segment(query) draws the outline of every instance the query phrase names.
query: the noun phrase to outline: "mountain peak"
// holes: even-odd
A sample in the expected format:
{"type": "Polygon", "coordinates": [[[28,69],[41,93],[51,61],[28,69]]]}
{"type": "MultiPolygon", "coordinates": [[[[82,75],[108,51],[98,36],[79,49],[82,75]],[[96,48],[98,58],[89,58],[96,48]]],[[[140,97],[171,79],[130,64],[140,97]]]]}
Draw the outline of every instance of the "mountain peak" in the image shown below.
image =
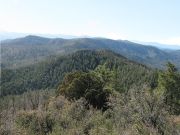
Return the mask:
{"type": "Polygon", "coordinates": [[[48,38],[47,38],[35,35],[28,35],[23,38],[25,39],[50,39],[48,38]]]}

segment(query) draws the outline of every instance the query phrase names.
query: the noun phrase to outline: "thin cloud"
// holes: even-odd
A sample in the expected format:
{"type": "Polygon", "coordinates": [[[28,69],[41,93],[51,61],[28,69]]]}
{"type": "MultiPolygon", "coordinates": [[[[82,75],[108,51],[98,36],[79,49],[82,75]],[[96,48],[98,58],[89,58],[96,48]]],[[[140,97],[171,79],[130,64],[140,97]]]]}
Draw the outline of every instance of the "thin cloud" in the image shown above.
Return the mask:
{"type": "Polygon", "coordinates": [[[158,41],[161,43],[166,44],[179,45],[180,45],[180,37],[170,37],[172,38],[168,38],[163,40],[158,41]]]}

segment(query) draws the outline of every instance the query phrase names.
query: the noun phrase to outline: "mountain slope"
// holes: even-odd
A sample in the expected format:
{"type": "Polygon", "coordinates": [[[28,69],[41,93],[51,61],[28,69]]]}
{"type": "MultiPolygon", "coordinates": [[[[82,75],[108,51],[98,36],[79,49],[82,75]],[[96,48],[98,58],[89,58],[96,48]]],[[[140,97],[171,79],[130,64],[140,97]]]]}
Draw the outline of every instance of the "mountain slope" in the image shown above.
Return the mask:
{"type": "Polygon", "coordinates": [[[151,85],[151,81],[154,81],[153,76],[154,71],[140,64],[131,61],[118,54],[114,53],[110,51],[103,50],[99,51],[83,50],[85,51],[79,51],[75,53],[68,55],[52,58],[38,64],[31,66],[23,67],[16,69],[2,69],[1,87],[0,96],[3,96],[11,94],[19,94],[29,90],[45,89],[52,88],[56,88],[62,80],[65,74],[74,71],[86,71],[95,69],[99,65],[106,64],[111,70],[116,66],[118,76],[120,81],[120,87],[127,89],[134,85],[140,86],[146,84],[151,85]]]}
{"type": "Polygon", "coordinates": [[[100,38],[87,38],[67,39],[56,38],[56,39],[45,38],[34,36],[26,36],[28,37],[11,40],[3,41],[2,44],[2,67],[18,67],[24,65],[26,65],[38,62],[48,56],[53,55],[70,53],[74,52],[78,50],[87,49],[94,49],[92,50],[101,49],[108,49],[120,54],[130,59],[147,65],[153,67],[159,68],[163,68],[166,62],[169,61],[173,62],[179,68],[180,68],[180,64],[179,62],[180,56],[175,54],[172,52],[167,52],[151,46],[146,46],[128,41],[120,40],[115,40],[100,38]]]}
{"type": "Polygon", "coordinates": [[[133,40],[132,42],[139,43],[137,44],[149,45],[154,46],[160,49],[167,50],[176,50],[180,49],[180,45],[164,44],[155,42],[145,42],[133,40]]]}

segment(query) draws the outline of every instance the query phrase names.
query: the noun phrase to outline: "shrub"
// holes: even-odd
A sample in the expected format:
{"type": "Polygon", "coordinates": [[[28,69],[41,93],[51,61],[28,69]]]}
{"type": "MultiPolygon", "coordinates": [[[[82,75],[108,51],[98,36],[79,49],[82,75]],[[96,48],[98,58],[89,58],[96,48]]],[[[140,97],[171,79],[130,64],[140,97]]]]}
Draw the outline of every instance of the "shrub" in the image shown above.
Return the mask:
{"type": "Polygon", "coordinates": [[[92,73],[79,72],[75,72],[66,75],[62,83],[59,87],[58,90],[58,94],[62,94],[63,95],[69,99],[73,100],[74,99],[79,99],[82,97],[84,97],[87,101],[87,102],[95,107],[100,108],[105,108],[107,107],[106,104],[107,103],[110,92],[111,91],[107,88],[105,88],[104,83],[101,79],[101,78],[96,75],[92,73]]]}
{"type": "Polygon", "coordinates": [[[19,115],[17,117],[16,121],[17,125],[23,129],[25,129],[26,130],[28,134],[39,135],[45,135],[52,132],[53,126],[54,125],[53,120],[48,113],[44,112],[32,111],[28,112],[23,112],[19,113],[19,115]]]}

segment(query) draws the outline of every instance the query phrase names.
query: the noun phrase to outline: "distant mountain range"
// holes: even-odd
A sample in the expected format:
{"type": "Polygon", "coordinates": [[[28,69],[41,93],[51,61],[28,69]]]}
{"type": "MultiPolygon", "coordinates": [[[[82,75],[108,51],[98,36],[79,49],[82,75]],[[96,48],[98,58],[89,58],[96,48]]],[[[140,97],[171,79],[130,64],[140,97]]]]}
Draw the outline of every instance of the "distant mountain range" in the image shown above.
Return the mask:
{"type": "MultiPolygon", "coordinates": [[[[13,39],[27,36],[30,35],[34,35],[31,33],[24,33],[10,32],[0,32],[0,41],[9,39],[13,39]]],[[[57,34],[37,34],[35,35],[49,38],[62,38],[69,39],[83,37],[88,37],[86,36],[75,36],[71,35],[57,34]]]]}
{"type": "Polygon", "coordinates": [[[159,49],[155,47],[151,46],[144,45],[132,42],[125,40],[115,40],[103,38],[76,38],[72,39],[54,38],[47,38],[36,36],[31,36],[33,35],[29,36],[26,36],[26,37],[8,40],[2,41],[1,46],[1,53],[2,59],[1,66],[5,68],[16,67],[22,66],[35,63],[49,56],[54,55],[65,54],[74,52],[78,50],[84,50],[88,49],[95,50],[104,49],[113,51],[124,56],[131,60],[144,64],[151,67],[160,68],[164,68],[165,65],[167,61],[169,61],[173,63],[180,69],[180,50],[170,50],[168,51],[159,49]]]}
{"type": "Polygon", "coordinates": [[[163,44],[155,42],[147,42],[137,41],[133,41],[133,42],[145,45],[149,45],[154,46],[161,49],[166,50],[170,50],[168,49],[173,50],[180,50],[180,45],[173,45],[163,44]]]}
{"type": "MultiPolygon", "coordinates": [[[[160,49],[167,50],[180,50],[180,45],[177,45],[163,44],[155,42],[146,42],[134,40],[129,40],[135,43],[151,46],[154,46],[160,49]]],[[[0,31],[0,41],[10,39],[20,38],[23,37],[30,35],[34,35],[33,33],[25,33],[9,32],[4,32],[0,31]]],[[[40,34],[34,34],[37,36],[39,36],[49,38],[62,38],[66,39],[81,38],[91,38],[91,36],[84,35],[83,37],[83,35],[81,36],[68,35],[62,34],[42,34],[38,33],[40,34]]]]}

